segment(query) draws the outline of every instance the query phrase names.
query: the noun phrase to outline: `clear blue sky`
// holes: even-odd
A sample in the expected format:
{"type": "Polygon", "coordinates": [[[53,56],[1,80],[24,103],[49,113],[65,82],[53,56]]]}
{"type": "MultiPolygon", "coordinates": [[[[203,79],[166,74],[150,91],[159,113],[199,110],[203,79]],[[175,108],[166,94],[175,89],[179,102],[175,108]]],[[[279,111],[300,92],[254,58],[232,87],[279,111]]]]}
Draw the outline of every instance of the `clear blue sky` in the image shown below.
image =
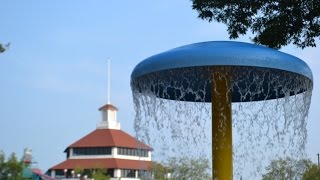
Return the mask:
{"type": "MultiPolygon", "coordinates": [[[[112,61],[111,102],[119,108],[118,118],[124,130],[134,135],[133,122],[134,115],[130,82],[130,74],[137,63],[146,58],[157,53],[179,46],[196,42],[218,40],[228,40],[228,36],[224,25],[215,23],[210,24],[197,18],[197,13],[191,9],[191,1],[187,0],[137,1],[74,0],[62,1],[47,1],[31,0],[25,1],[3,0],[0,7],[1,16],[0,43],[11,42],[11,48],[0,56],[0,148],[6,153],[16,152],[20,158],[25,147],[31,148],[35,159],[38,163],[38,167],[44,170],[60,162],[65,159],[64,149],[76,140],[95,129],[100,117],[98,108],[107,102],[107,60],[109,56],[112,61]]],[[[316,162],[316,153],[320,153],[319,132],[320,122],[320,92],[320,61],[319,57],[320,45],[318,40],[318,47],[301,50],[293,46],[289,46],[280,50],[294,55],[306,61],[313,71],[314,79],[314,88],[308,124],[308,137],[307,150],[309,158],[316,162]]],[[[250,42],[249,36],[244,36],[236,41],[250,42]]]]}

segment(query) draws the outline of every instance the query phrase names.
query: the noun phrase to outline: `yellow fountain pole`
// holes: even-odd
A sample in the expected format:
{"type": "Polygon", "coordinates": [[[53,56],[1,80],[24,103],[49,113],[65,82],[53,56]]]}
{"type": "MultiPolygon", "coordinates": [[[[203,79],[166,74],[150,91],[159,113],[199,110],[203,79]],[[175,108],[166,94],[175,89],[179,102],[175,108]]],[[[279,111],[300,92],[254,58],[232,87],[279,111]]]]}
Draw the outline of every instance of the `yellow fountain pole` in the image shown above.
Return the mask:
{"type": "Polygon", "coordinates": [[[212,114],[212,174],[214,180],[232,180],[233,178],[232,150],[232,109],[231,104],[232,102],[230,84],[230,72],[227,67],[218,67],[213,69],[213,77],[211,85],[212,114]]]}

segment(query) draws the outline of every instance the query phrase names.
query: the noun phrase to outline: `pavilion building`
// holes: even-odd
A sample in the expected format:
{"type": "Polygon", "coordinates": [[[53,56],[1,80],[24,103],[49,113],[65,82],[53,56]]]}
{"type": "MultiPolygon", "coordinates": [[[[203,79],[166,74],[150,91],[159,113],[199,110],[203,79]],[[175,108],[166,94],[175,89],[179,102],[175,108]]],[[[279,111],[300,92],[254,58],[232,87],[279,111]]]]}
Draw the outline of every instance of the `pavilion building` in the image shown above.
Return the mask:
{"type": "Polygon", "coordinates": [[[129,179],[138,179],[150,176],[150,170],[152,162],[151,159],[152,148],[136,139],[132,136],[121,130],[120,124],[117,120],[117,108],[109,103],[99,109],[102,113],[102,119],[95,130],[67,147],[64,152],[66,153],[66,160],[50,168],[47,173],[52,177],[62,179],[75,178],[79,176],[76,172],[77,170],[81,169],[83,173],[81,176],[85,176],[90,178],[90,172],[98,169],[102,170],[110,176],[112,180],[121,178],[122,180],[129,179]]]}

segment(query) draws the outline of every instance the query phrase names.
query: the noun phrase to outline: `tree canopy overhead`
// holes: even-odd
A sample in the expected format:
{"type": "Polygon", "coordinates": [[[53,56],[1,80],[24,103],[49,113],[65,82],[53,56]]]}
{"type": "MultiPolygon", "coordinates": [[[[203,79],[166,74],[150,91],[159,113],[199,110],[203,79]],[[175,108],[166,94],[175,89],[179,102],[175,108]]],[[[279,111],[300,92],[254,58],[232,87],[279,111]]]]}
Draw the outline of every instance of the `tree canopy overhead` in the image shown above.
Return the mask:
{"type": "Polygon", "coordinates": [[[7,50],[5,49],[8,49],[10,45],[10,43],[9,43],[5,45],[4,45],[0,43],[0,53],[4,53],[3,52],[7,50]]]}
{"type": "Polygon", "coordinates": [[[0,53],[2,53],[6,50],[5,49],[1,43],[0,44],[0,53]]]}
{"type": "Polygon", "coordinates": [[[280,48],[291,43],[302,49],[306,47],[316,47],[315,39],[320,37],[320,0],[294,0],[290,1],[284,0],[230,0],[226,1],[212,0],[192,0],[192,8],[199,13],[198,17],[211,22],[212,20],[226,24],[230,39],[235,39],[239,37],[239,35],[245,35],[250,30],[253,35],[253,42],[267,46],[276,49],[280,48]]]}

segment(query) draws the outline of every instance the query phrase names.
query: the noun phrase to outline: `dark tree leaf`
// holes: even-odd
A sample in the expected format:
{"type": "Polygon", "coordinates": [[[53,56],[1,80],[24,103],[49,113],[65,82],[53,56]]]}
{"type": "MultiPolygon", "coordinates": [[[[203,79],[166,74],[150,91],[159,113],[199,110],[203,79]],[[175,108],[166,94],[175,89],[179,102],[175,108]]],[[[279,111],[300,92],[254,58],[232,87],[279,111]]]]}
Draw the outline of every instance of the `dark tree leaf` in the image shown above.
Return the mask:
{"type": "Polygon", "coordinates": [[[0,53],[2,53],[6,50],[5,49],[1,43],[0,45],[0,53]]]}
{"type": "Polygon", "coordinates": [[[278,49],[291,43],[301,48],[310,47],[316,47],[315,39],[320,37],[320,0],[295,0],[291,1],[283,0],[230,0],[226,1],[210,0],[192,0],[193,3],[192,8],[199,13],[198,17],[205,20],[210,21],[214,20],[226,24],[230,39],[234,39],[245,34],[249,31],[255,35],[252,39],[255,43],[264,45],[273,48],[278,49]]]}

